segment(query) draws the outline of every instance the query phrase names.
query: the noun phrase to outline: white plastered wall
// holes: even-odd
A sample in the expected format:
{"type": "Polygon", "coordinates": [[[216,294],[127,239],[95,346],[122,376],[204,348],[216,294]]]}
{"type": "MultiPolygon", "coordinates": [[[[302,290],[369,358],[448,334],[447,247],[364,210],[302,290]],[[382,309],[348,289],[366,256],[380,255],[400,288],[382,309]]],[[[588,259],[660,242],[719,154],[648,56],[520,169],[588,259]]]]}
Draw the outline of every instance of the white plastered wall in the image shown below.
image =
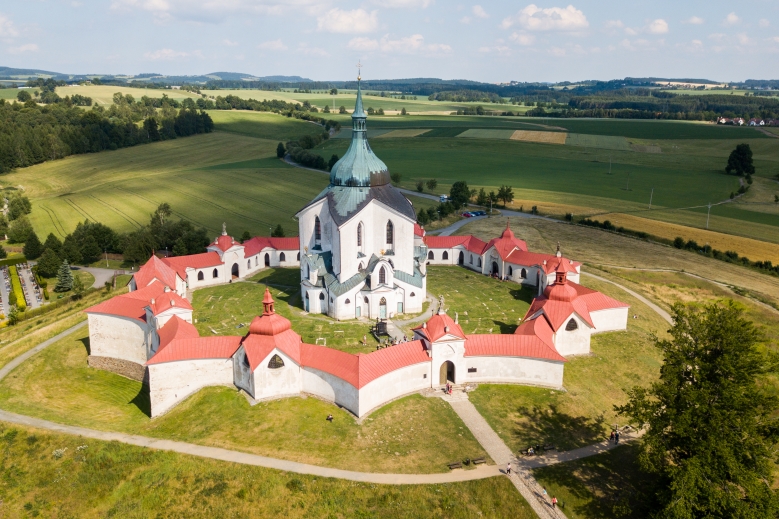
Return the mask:
{"type": "Polygon", "coordinates": [[[564,362],[518,357],[494,356],[470,356],[465,358],[466,369],[476,369],[475,373],[466,371],[464,382],[520,383],[559,388],[563,385],[564,362]]]}
{"type": "MultiPolygon", "coordinates": [[[[190,309],[176,307],[172,307],[156,315],[156,326],[159,328],[169,321],[174,315],[189,323],[192,323],[192,315],[193,311],[190,309]]],[[[164,294],[158,297],[162,298],[166,295],[164,294]]]]}
{"type": "Polygon", "coordinates": [[[303,367],[301,370],[302,386],[302,391],[335,403],[347,409],[356,415],[359,411],[358,401],[359,401],[358,391],[354,386],[343,380],[328,373],[309,367],[303,367]]]}
{"type": "Polygon", "coordinates": [[[432,366],[431,367],[431,387],[437,387],[441,384],[440,379],[440,370],[442,365],[447,361],[451,361],[455,367],[455,378],[454,382],[458,384],[466,379],[466,365],[464,359],[465,350],[464,345],[465,341],[451,336],[444,336],[431,345],[432,366]]]}
{"type": "Polygon", "coordinates": [[[398,397],[430,387],[431,373],[431,362],[423,362],[395,370],[374,380],[362,387],[359,391],[359,409],[358,416],[363,416],[368,412],[398,397]]]}
{"type": "Polygon", "coordinates": [[[627,322],[629,314],[629,307],[619,307],[621,308],[616,308],[597,311],[590,313],[595,329],[592,333],[597,333],[609,331],[625,330],[627,326],[627,322]]]}
{"type": "Polygon", "coordinates": [[[562,356],[567,357],[573,355],[578,355],[589,354],[590,350],[590,338],[592,331],[590,325],[580,318],[577,314],[573,313],[563,321],[559,328],[554,335],[554,343],[557,350],[562,356]],[[571,318],[577,322],[577,329],[567,332],[566,327],[571,318]]]}
{"type": "Polygon", "coordinates": [[[147,323],[124,317],[102,314],[89,313],[88,322],[90,342],[90,355],[102,357],[110,357],[129,361],[142,365],[147,361],[147,352],[151,342],[151,331],[147,323]]]}
{"type": "Polygon", "coordinates": [[[301,392],[302,383],[301,368],[296,362],[281,351],[275,348],[265,359],[263,359],[253,373],[254,381],[254,393],[253,398],[257,399],[261,399],[298,394],[301,392]],[[274,355],[279,355],[285,365],[280,368],[272,369],[267,366],[274,355]]]}
{"type": "Polygon", "coordinates": [[[155,417],[167,411],[194,393],[205,387],[219,385],[233,386],[233,361],[231,357],[227,359],[205,359],[189,360],[148,365],[148,375],[151,406],[151,416],[155,417]]]}

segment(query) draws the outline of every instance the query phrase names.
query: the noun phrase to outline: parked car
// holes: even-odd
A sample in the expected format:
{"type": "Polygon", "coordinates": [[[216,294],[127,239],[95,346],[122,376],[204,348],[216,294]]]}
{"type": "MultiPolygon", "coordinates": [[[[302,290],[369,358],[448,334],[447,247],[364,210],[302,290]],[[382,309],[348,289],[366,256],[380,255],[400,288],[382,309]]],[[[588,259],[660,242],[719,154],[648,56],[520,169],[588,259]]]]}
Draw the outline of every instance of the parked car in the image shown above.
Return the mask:
{"type": "Polygon", "coordinates": [[[470,212],[475,216],[485,216],[487,213],[484,211],[479,210],[481,211],[470,212]]]}
{"type": "Polygon", "coordinates": [[[473,216],[475,216],[470,212],[463,212],[461,215],[462,217],[469,218],[473,216]]]}

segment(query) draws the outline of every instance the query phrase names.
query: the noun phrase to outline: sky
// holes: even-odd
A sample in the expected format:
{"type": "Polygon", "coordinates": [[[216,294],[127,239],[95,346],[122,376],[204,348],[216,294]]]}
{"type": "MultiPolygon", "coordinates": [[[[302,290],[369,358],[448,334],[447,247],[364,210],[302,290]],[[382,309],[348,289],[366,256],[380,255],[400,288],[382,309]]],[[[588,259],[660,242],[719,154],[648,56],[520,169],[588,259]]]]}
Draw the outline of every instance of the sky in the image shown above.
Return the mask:
{"type": "Polygon", "coordinates": [[[631,77],[705,78],[720,81],[779,78],[779,0],[745,0],[738,2],[715,0],[620,0],[542,0],[537,3],[500,1],[473,3],[448,0],[20,0],[0,3],[0,66],[41,69],[69,73],[198,75],[219,71],[241,72],[256,75],[297,75],[317,80],[347,80],[356,77],[358,60],[363,65],[362,77],[374,79],[433,77],[491,82],[526,81],[569,81],[631,77]]]}

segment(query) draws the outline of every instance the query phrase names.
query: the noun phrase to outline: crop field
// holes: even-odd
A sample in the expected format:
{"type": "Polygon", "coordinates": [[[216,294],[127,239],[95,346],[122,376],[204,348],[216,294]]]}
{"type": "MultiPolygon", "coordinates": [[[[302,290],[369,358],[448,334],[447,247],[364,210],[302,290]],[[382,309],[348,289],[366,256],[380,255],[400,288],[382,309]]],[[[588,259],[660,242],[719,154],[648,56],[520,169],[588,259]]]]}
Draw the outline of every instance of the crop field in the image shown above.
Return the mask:
{"type": "Polygon", "coordinates": [[[384,138],[409,138],[416,137],[430,131],[426,129],[401,129],[399,130],[393,130],[379,135],[384,138]]]}
{"type": "Polygon", "coordinates": [[[575,146],[628,151],[630,148],[626,137],[584,134],[568,133],[565,144],[575,146]]]}
{"type": "Polygon", "coordinates": [[[170,98],[180,101],[187,98],[198,99],[200,95],[181,90],[136,88],[124,86],[112,85],[75,85],[77,86],[58,87],[55,92],[62,97],[77,94],[84,96],[91,97],[94,103],[102,105],[108,105],[113,104],[113,94],[119,92],[125,95],[131,95],[138,101],[144,96],[152,98],[161,98],[165,95],[170,98]]]}
{"type": "Polygon", "coordinates": [[[17,95],[20,90],[15,88],[11,89],[12,88],[0,88],[0,99],[13,100],[17,99],[17,95]]]}
{"type": "Polygon", "coordinates": [[[536,131],[517,130],[511,135],[510,139],[519,141],[545,143],[550,144],[567,144],[567,139],[568,135],[564,132],[536,131]]]}
{"type": "Polygon", "coordinates": [[[267,112],[241,111],[215,111],[208,111],[215,124],[216,129],[221,132],[227,132],[250,137],[284,142],[306,135],[320,134],[324,132],[324,128],[316,124],[267,112]]]}

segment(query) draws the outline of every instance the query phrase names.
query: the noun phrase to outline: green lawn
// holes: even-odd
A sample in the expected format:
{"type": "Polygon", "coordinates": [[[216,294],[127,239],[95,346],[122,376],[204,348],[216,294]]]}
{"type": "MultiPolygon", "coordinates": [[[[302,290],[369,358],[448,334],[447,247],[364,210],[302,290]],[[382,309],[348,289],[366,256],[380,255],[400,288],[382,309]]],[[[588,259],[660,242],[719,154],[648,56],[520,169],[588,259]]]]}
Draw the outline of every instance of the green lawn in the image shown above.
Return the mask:
{"type": "Polygon", "coordinates": [[[307,463],[360,471],[412,473],[447,472],[447,462],[487,455],[449,405],[441,399],[413,395],[393,402],[364,418],[360,425],[347,411],[315,398],[296,397],[263,402],[251,407],[242,394],[229,387],[207,388],[195,394],[166,414],[152,420],[148,417],[149,406],[148,395],[140,382],[87,367],[88,330],[84,328],[40,353],[12,372],[0,385],[0,408],[63,423],[185,441],[307,463]],[[329,414],[335,415],[332,424],[324,419],[329,414]]]}
{"type": "Polygon", "coordinates": [[[213,110],[208,112],[214,121],[217,130],[262,139],[267,139],[284,142],[306,135],[320,134],[325,131],[322,126],[309,122],[287,117],[277,114],[266,112],[240,111],[225,111],[213,110]]]}
{"type": "Polygon", "coordinates": [[[3,510],[10,517],[148,518],[152,517],[190,518],[241,517],[332,518],[439,518],[464,519],[473,517],[504,518],[508,509],[516,519],[531,519],[535,515],[507,478],[497,477],[464,483],[433,485],[378,485],[302,475],[101,441],[0,424],[0,446],[5,454],[0,462],[3,510]]]}

